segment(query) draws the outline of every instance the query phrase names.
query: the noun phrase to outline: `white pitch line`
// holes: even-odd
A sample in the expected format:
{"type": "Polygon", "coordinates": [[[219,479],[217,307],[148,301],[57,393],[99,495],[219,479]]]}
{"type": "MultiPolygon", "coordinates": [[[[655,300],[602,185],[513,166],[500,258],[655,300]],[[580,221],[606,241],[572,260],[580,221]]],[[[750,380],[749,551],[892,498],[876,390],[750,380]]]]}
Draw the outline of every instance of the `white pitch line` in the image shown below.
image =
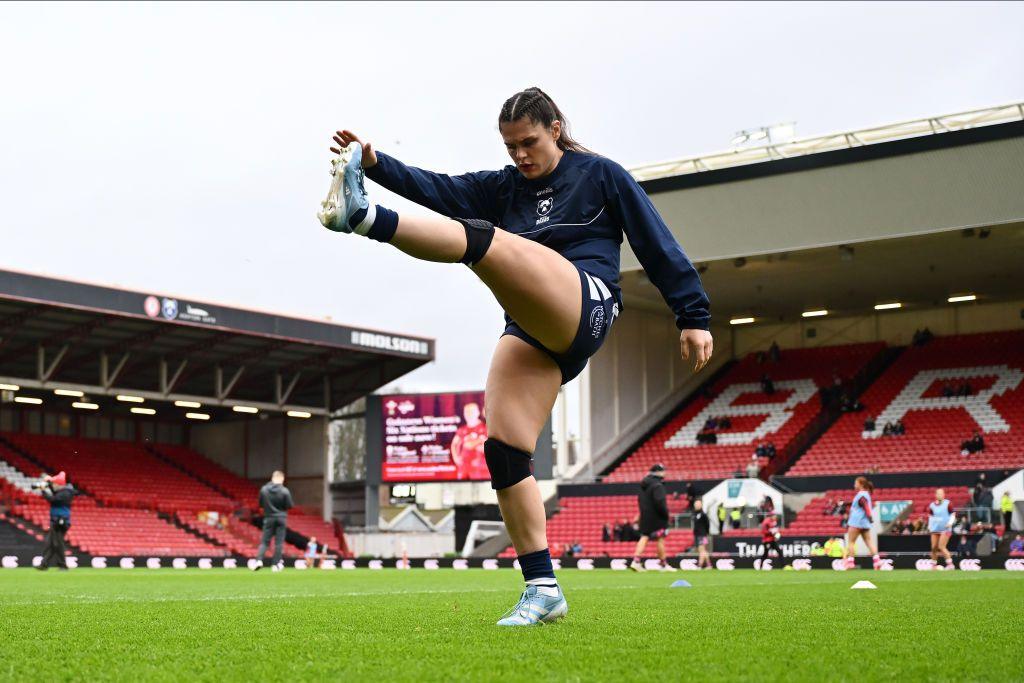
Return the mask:
{"type": "MultiPolygon", "coordinates": [[[[195,602],[264,601],[311,598],[320,599],[336,597],[403,596],[414,595],[459,594],[470,596],[481,593],[495,593],[502,592],[511,594],[517,591],[504,588],[483,588],[466,591],[461,589],[422,590],[393,590],[301,593],[264,594],[184,597],[178,596],[138,597],[115,596],[107,598],[91,595],[67,595],[58,600],[5,600],[3,606],[20,605],[44,605],[65,604],[69,601],[93,604],[116,603],[150,603],[195,602]]],[[[650,586],[626,585],[612,585],[608,586],[592,586],[573,588],[570,592],[601,590],[646,589],[650,586]]]]}
{"type": "MultiPolygon", "coordinates": [[[[55,600],[3,600],[3,606],[24,605],[49,605],[64,604],[69,600],[92,604],[119,603],[222,602],[245,601],[266,601],[313,598],[374,597],[424,595],[463,594],[469,596],[482,593],[514,593],[515,589],[501,588],[479,588],[471,590],[453,589],[410,590],[378,590],[331,592],[261,594],[186,597],[178,596],[132,597],[121,596],[105,597],[85,594],[64,596],[55,600]]],[[[758,587],[803,587],[809,585],[845,585],[852,576],[836,572],[825,581],[799,582],[788,582],[766,581],[735,583],[698,583],[695,588],[708,589],[758,587]]],[[[914,583],[948,581],[948,578],[938,573],[902,578],[881,572],[861,575],[874,577],[885,585],[896,583],[914,583]]],[[[665,586],[648,584],[644,585],[615,583],[604,585],[574,587],[569,589],[569,594],[587,591],[630,590],[654,590],[665,586]]],[[[978,572],[978,580],[1021,580],[1015,573],[998,573],[994,571],[983,576],[978,572]]]]}

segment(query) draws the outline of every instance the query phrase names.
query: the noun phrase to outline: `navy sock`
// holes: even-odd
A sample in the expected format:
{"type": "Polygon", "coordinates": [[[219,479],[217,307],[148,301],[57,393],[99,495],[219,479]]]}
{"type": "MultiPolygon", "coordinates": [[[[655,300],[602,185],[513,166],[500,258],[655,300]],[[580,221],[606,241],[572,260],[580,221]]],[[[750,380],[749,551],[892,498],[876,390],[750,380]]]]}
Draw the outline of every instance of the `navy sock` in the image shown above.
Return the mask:
{"type": "Polygon", "coordinates": [[[397,213],[379,205],[365,209],[361,209],[355,212],[349,219],[349,225],[358,233],[380,242],[389,242],[396,232],[399,218],[397,213]],[[366,218],[370,214],[371,225],[367,228],[359,229],[366,218]]]}
{"type": "Polygon", "coordinates": [[[549,549],[546,548],[535,552],[520,556],[518,558],[525,582],[529,585],[546,586],[552,587],[557,586],[549,549]]]}

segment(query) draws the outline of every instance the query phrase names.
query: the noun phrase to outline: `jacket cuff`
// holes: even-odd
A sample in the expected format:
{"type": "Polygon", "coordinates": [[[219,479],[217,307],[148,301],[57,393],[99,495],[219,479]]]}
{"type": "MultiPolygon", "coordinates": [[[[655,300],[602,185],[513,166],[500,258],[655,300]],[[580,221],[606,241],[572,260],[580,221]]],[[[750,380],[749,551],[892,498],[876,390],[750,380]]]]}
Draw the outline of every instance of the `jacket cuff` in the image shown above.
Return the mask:
{"type": "Polygon", "coordinates": [[[710,317],[688,318],[690,317],[677,316],[676,321],[676,325],[679,330],[690,329],[698,329],[706,331],[710,331],[710,317]]]}

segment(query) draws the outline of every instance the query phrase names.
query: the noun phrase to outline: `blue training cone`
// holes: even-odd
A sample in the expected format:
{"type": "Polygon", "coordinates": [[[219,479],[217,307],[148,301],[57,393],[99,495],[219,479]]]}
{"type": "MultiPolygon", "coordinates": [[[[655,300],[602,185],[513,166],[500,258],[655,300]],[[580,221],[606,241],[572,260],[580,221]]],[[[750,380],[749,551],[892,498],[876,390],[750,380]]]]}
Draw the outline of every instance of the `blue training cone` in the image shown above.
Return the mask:
{"type": "Polygon", "coordinates": [[[673,582],[670,587],[675,588],[688,588],[692,586],[688,581],[680,579],[673,582]]]}

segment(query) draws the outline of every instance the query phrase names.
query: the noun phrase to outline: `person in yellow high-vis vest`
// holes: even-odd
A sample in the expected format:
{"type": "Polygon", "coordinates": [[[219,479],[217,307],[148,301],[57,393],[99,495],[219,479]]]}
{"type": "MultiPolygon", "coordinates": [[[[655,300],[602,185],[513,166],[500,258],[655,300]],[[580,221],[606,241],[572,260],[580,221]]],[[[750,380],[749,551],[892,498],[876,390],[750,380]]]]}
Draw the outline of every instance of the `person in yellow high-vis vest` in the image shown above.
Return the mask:
{"type": "Polygon", "coordinates": [[[1004,536],[1011,531],[1012,527],[1013,499],[1012,501],[1008,491],[1004,491],[1000,501],[1000,509],[1002,513],[1004,530],[1003,533],[1004,536]]]}

